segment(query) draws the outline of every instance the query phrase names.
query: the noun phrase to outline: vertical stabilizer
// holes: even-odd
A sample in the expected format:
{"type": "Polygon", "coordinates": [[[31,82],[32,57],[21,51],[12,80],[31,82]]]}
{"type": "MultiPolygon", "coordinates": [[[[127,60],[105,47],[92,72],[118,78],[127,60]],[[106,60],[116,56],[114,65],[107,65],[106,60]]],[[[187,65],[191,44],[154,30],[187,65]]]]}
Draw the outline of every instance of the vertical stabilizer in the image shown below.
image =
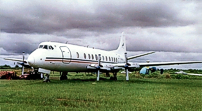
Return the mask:
{"type": "Polygon", "coordinates": [[[120,41],[118,49],[115,51],[122,54],[123,52],[123,55],[126,51],[126,43],[125,39],[124,32],[122,32],[121,40],[120,41]]]}

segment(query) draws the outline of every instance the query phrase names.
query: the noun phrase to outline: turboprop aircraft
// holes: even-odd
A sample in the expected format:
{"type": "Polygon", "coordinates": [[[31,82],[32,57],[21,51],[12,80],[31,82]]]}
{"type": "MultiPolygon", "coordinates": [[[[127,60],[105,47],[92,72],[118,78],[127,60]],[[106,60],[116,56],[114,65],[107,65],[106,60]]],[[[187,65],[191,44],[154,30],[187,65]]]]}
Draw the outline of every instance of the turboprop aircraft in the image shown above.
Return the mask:
{"type": "MultiPolygon", "coordinates": [[[[142,63],[138,63],[128,62],[128,60],[140,57],[154,53],[155,52],[150,52],[133,56],[128,57],[127,55],[126,48],[126,43],[124,34],[122,34],[120,42],[118,47],[116,50],[108,51],[97,49],[81,46],[69,44],[60,43],[56,42],[44,42],[40,43],[38,48],[30,54],[27,60],[26,59],[25,61],[23,56],[23,60],[7,58],[4,59],[6,60],[10,60],[23,62],[22,66],[23,65],[28,65],[36,69],[38,69],[38,72],[49,74],[50,74],[50,71],[57,71],[62,72],[61,78],[66,77],[68,71],[69,72],[97,72],[97,81],[99,81],[100,72],[104,72],[109,74],[109,72],[112,72],[114,76],[114,79],[117,79],[117,72],[120,70],[125,69],[126,75],[126,80],[129,80],[129,71],[133,71],[137,68],[146,66],[150,66],[169,65],[183,64],[202,63],[202,61],[192,61],[170,62],[166,62],[142,63]]],[[[23,70],[22,73],[23,75],[23,70]]]]}

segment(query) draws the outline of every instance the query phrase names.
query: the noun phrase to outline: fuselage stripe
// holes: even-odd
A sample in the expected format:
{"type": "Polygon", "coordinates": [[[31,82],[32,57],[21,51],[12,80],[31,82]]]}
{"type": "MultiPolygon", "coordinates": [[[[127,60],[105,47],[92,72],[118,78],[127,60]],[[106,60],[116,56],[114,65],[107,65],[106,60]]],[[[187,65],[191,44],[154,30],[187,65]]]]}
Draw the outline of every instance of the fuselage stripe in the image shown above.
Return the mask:
{"type": "MultiPolygon", "coordinates": [[[[46,57],[46,60],[44,61],[49,62],[65,62],[78,63],[85,63],[92,64],[96,64],[99,62],[97,61],[88,60],[78,59],[64,58],[58,58],[46,57]]],[[[103,63],[112,63],[112,64],[116,62],[110,62],[100,61],[103,63]]]]}

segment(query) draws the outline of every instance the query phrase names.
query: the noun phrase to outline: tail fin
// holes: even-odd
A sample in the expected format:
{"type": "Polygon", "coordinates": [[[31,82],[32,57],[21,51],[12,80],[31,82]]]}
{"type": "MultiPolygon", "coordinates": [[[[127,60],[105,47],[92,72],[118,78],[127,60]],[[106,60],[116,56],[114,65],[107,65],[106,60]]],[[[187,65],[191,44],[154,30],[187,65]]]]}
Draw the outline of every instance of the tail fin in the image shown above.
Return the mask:
{"type": "Polygon", "coordinates": [[[126,51],[126,43],[124,33],[123,31],[122,34],[119,45],[118,50],[117,48],[116,52],[121,53],[123,53],[123,55],[126,51]]]}

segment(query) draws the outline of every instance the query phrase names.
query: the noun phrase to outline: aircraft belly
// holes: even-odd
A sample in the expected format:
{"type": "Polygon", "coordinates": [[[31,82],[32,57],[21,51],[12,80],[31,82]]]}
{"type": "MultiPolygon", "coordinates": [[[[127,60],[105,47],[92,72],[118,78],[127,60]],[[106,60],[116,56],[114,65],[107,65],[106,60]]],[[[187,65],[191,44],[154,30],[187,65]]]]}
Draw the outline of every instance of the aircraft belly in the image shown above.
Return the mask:
{"type": "Polygon", "coordinates": [[[47,64],[43,66],[43,68],[48,69],[54,71],[58,71],[73,72],[83,72],[87,71],[87,70],[86,66],[89,64],[85,64],[73,63],[66,64],[62,63],[56,63],[54,64],[47,64]]]}

